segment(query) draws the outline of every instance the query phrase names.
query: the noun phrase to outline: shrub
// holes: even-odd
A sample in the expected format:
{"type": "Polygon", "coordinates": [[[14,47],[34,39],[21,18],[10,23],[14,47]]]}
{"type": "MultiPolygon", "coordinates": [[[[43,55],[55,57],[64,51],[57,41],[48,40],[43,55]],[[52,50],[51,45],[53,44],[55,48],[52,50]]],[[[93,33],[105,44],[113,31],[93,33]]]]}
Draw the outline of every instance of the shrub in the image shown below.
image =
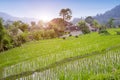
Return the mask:
{"type": "Polygon", "coordinates": [[[49,33],[50,35],[49,34],[50,38],[54,38],[58,36],[56,34],[54,30],[55,29],[51,29],[48,31],[48,35],[49,33]]]}
{"type": "Polygon", "coordinates": [[[16,47],[21,46],[22,42],[21,41],[21,37],[19,36],[15,36],[13,37],[13,41],[14,45],[13,43],[14,47],[16,47]]]}
{"type": "Polygon", "coordinates": [[[88,27],[84,21],[80,21],[78,24],[78,25],[83,33],[84,34],[90,33],[89,27],[88,27]]]}
{"type": "Polygon", "coordinates": [[[2,19],[0,19],[0,51],[3,51],[8,49],[12,47],[11,43],[11,39],[6,29],[7,28],[4,28],[2,19]]]}
{"type": "Polygon", "coordinates": [[[78,35],[74,36],[77,38],[78,38],[78,35]]]}
{"type": "Polygon", "coordinates": [[[119,35],[120,35],[120,31],[116,31],[116,34],[119,35]]]}
{"type": "Polygon", "coordinates": [[[41,35],[41,32],[39,31],[35,31],[34,33],[33,31],[33,36],[34,40],[39,40],[43,39],[41,35]]]}
{"type": "Polygon", "coordinates": [[[6,50],[7,50],[13,47],[12,42],[12,38],[11,40],[10,36],[6,35],[3,40],[3,49],[6,50]]]}
{"type": "Polygon", "coordinates": [[[22,43],[24,43],[28,41],[29,41],[28,34],[29,33],[23,33],[19,36],[22,43]]]}
{"type": "Polygon", "coordinates": [[[118,28],[120,28],[120,25],[118,25],[118,28]]]}
{"type": "Polygon", "coordinates": [[[102,34],[109,35],[110,33],[105,29],[101,30],[97,33],[102,34]]]}
{"type": "Polygon", "coordinates": [[[69,37],[73,36],[71,35],[73,34],[69,34],[69,37]]]}
{"type": "Polygon", "coordinates": [[[63,37],[64,41],[66,38],[67,37],[63,37]]]}

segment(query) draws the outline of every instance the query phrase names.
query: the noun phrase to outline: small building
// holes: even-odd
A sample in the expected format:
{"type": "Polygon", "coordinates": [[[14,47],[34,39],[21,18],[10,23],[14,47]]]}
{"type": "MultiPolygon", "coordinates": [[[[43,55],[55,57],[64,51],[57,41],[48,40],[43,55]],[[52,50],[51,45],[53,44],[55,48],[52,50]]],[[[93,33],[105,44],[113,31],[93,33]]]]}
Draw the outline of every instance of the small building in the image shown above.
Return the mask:
{"type": "Polygon", "coordinates": [[[68,32],[80,31],[80,27],[76,26],[67,26],[65,31],[68,32]]]}
{"type": "Polygon", "coordinates": [[[99,29],[94,27],[94,26],[91,25],[87,23],[86,24],[89,28],[90,31],[93,32],[99,31],[99,29]]]}
{"type": "Polygon", "coordinates": [[[65,32],[69,33],[70,35],[74,36],[78,35],[83,34],[81,30],[80,31],[80,27],[76,26],[72,26],[74,25],[70,26],[67,26],[65,32]]]}

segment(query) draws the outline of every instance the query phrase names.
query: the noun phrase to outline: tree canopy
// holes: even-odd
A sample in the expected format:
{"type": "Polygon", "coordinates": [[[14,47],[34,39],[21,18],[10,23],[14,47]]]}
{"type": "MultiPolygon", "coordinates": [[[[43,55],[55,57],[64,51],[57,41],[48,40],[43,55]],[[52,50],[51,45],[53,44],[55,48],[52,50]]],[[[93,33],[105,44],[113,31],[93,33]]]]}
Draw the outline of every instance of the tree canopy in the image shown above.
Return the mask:
{"type": "Polygon", "coordinates": [[[62,15],[63,20],[67,20],[66,21],[71,19],[72,18],[71,14],[72,16],[72,12],[71,9],[67,8],[65,9],[61,9],[59,14],[60,14],[61,17],[62,15]]]}

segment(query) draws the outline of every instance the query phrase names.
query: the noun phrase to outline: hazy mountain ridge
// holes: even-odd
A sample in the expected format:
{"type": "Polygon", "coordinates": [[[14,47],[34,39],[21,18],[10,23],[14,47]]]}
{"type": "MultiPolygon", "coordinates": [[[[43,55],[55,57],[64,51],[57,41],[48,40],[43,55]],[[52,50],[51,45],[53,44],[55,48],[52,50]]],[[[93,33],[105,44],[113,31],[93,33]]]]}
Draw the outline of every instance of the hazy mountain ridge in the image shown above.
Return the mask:
{"type": "MultiPolygon", "coordinates": [[[[103,14],[98,14],[95,16],[92,17],[98,21],[98,22],[102,24],[106,24],[109,20],[109,19],[113,18],[116,19],[120,19],[120,5],[117,6],[112,9],[107,11],[103,14]]],[[[80,20],[83,20],[83,17],[82,19],[80,18],[75,18],[71,21],[73,24],[77,24],[80,20]]],[[[114,23],[116,25],[120,25],[120,20],[115,20],[114,23]]]]}
{"type": "MultiPolygon", "coordinates": [[[[106,24],[109,20],[110,18],[119,19],[120,19],[120,5],[117,6],[110,10],[105,12],[104,14],[100,14],[95,16],[94,18],[97,20],[98,20],[98,22],[102,24],[106,24]]],[[[115,26],[116,25],[119,25],[120,24],[120,20],[118,20],[114,21],[115,26]]]]}
{"type": "MultiPolygon", "coordinates": [[[[105,12],[104,14],[98,14],[95,16],[93,16],[98,22],[102,24],[106,24],[109,20],[111,18],[120,19],[120,5],[117,6],[110,10],[105,12]]],[[[30,23],[32,21],[36,21],[37,23],[38,19],[32,18],[25,18],[27,17],[21,18],[12,16],[6,13],[0,12],[0,17],[4,19],[5,21],[10,20],[11,21],[15,21],[20,20],[26,23],[30,23]]],[[[80,20],[83,20],[83,18],[73,18],[73,20],[71,21],[73,24],[77,24],[80,20]]],[[[120,25],[120,20],[115,20],[114,23],[116,25],[120,25]]]]}
{"type": "Polygon", "coordinates": [[[81,18],[73,18],[73,20],[71,21],[74,25],[78,25],[76,24],[81,20],[83,19],[81,18]]]}
{"type": "Polygon", "coordinates": [[[29,18],[25,17],[21,18],[12,16],[6,13],[0,12],[0,18],[1,18],[5,21],[16,21],[20,20],[26,23],[30,23],[32,21],[38,21],[38,19],[33,18],[29,18]]]}

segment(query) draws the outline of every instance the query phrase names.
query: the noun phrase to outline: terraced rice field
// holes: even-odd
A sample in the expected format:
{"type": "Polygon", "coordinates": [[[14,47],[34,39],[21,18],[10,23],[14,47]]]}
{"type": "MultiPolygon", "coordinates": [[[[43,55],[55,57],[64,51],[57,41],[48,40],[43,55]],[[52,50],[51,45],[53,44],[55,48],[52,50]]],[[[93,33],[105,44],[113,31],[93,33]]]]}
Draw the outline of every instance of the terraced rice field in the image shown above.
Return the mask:
{"type": "Polygon", "coordinates": [[[120,66],[120,35],[116,35],[115,33],[115,29],[113,29],[108,31],[112,34],[110,35],[100,35],[97,33],[93,33],[85,35],[81,35],[77,38],[73,37],[70,37],[65,40],[57,38],[58,39],[42,40],[43,41],[30,42],[25,44],[20,47],[15,48],[5,52],[0,53],[0,79],[3,80],[52,80],[86,80],[91,79],[96,80],[97,78],[103,80],[105,77],[110,78],[114,78],[117,80],[120,78],[118,75],[120,66]],[[114,75],[112,77],[112,74],[116,74],[114,75]]]}

